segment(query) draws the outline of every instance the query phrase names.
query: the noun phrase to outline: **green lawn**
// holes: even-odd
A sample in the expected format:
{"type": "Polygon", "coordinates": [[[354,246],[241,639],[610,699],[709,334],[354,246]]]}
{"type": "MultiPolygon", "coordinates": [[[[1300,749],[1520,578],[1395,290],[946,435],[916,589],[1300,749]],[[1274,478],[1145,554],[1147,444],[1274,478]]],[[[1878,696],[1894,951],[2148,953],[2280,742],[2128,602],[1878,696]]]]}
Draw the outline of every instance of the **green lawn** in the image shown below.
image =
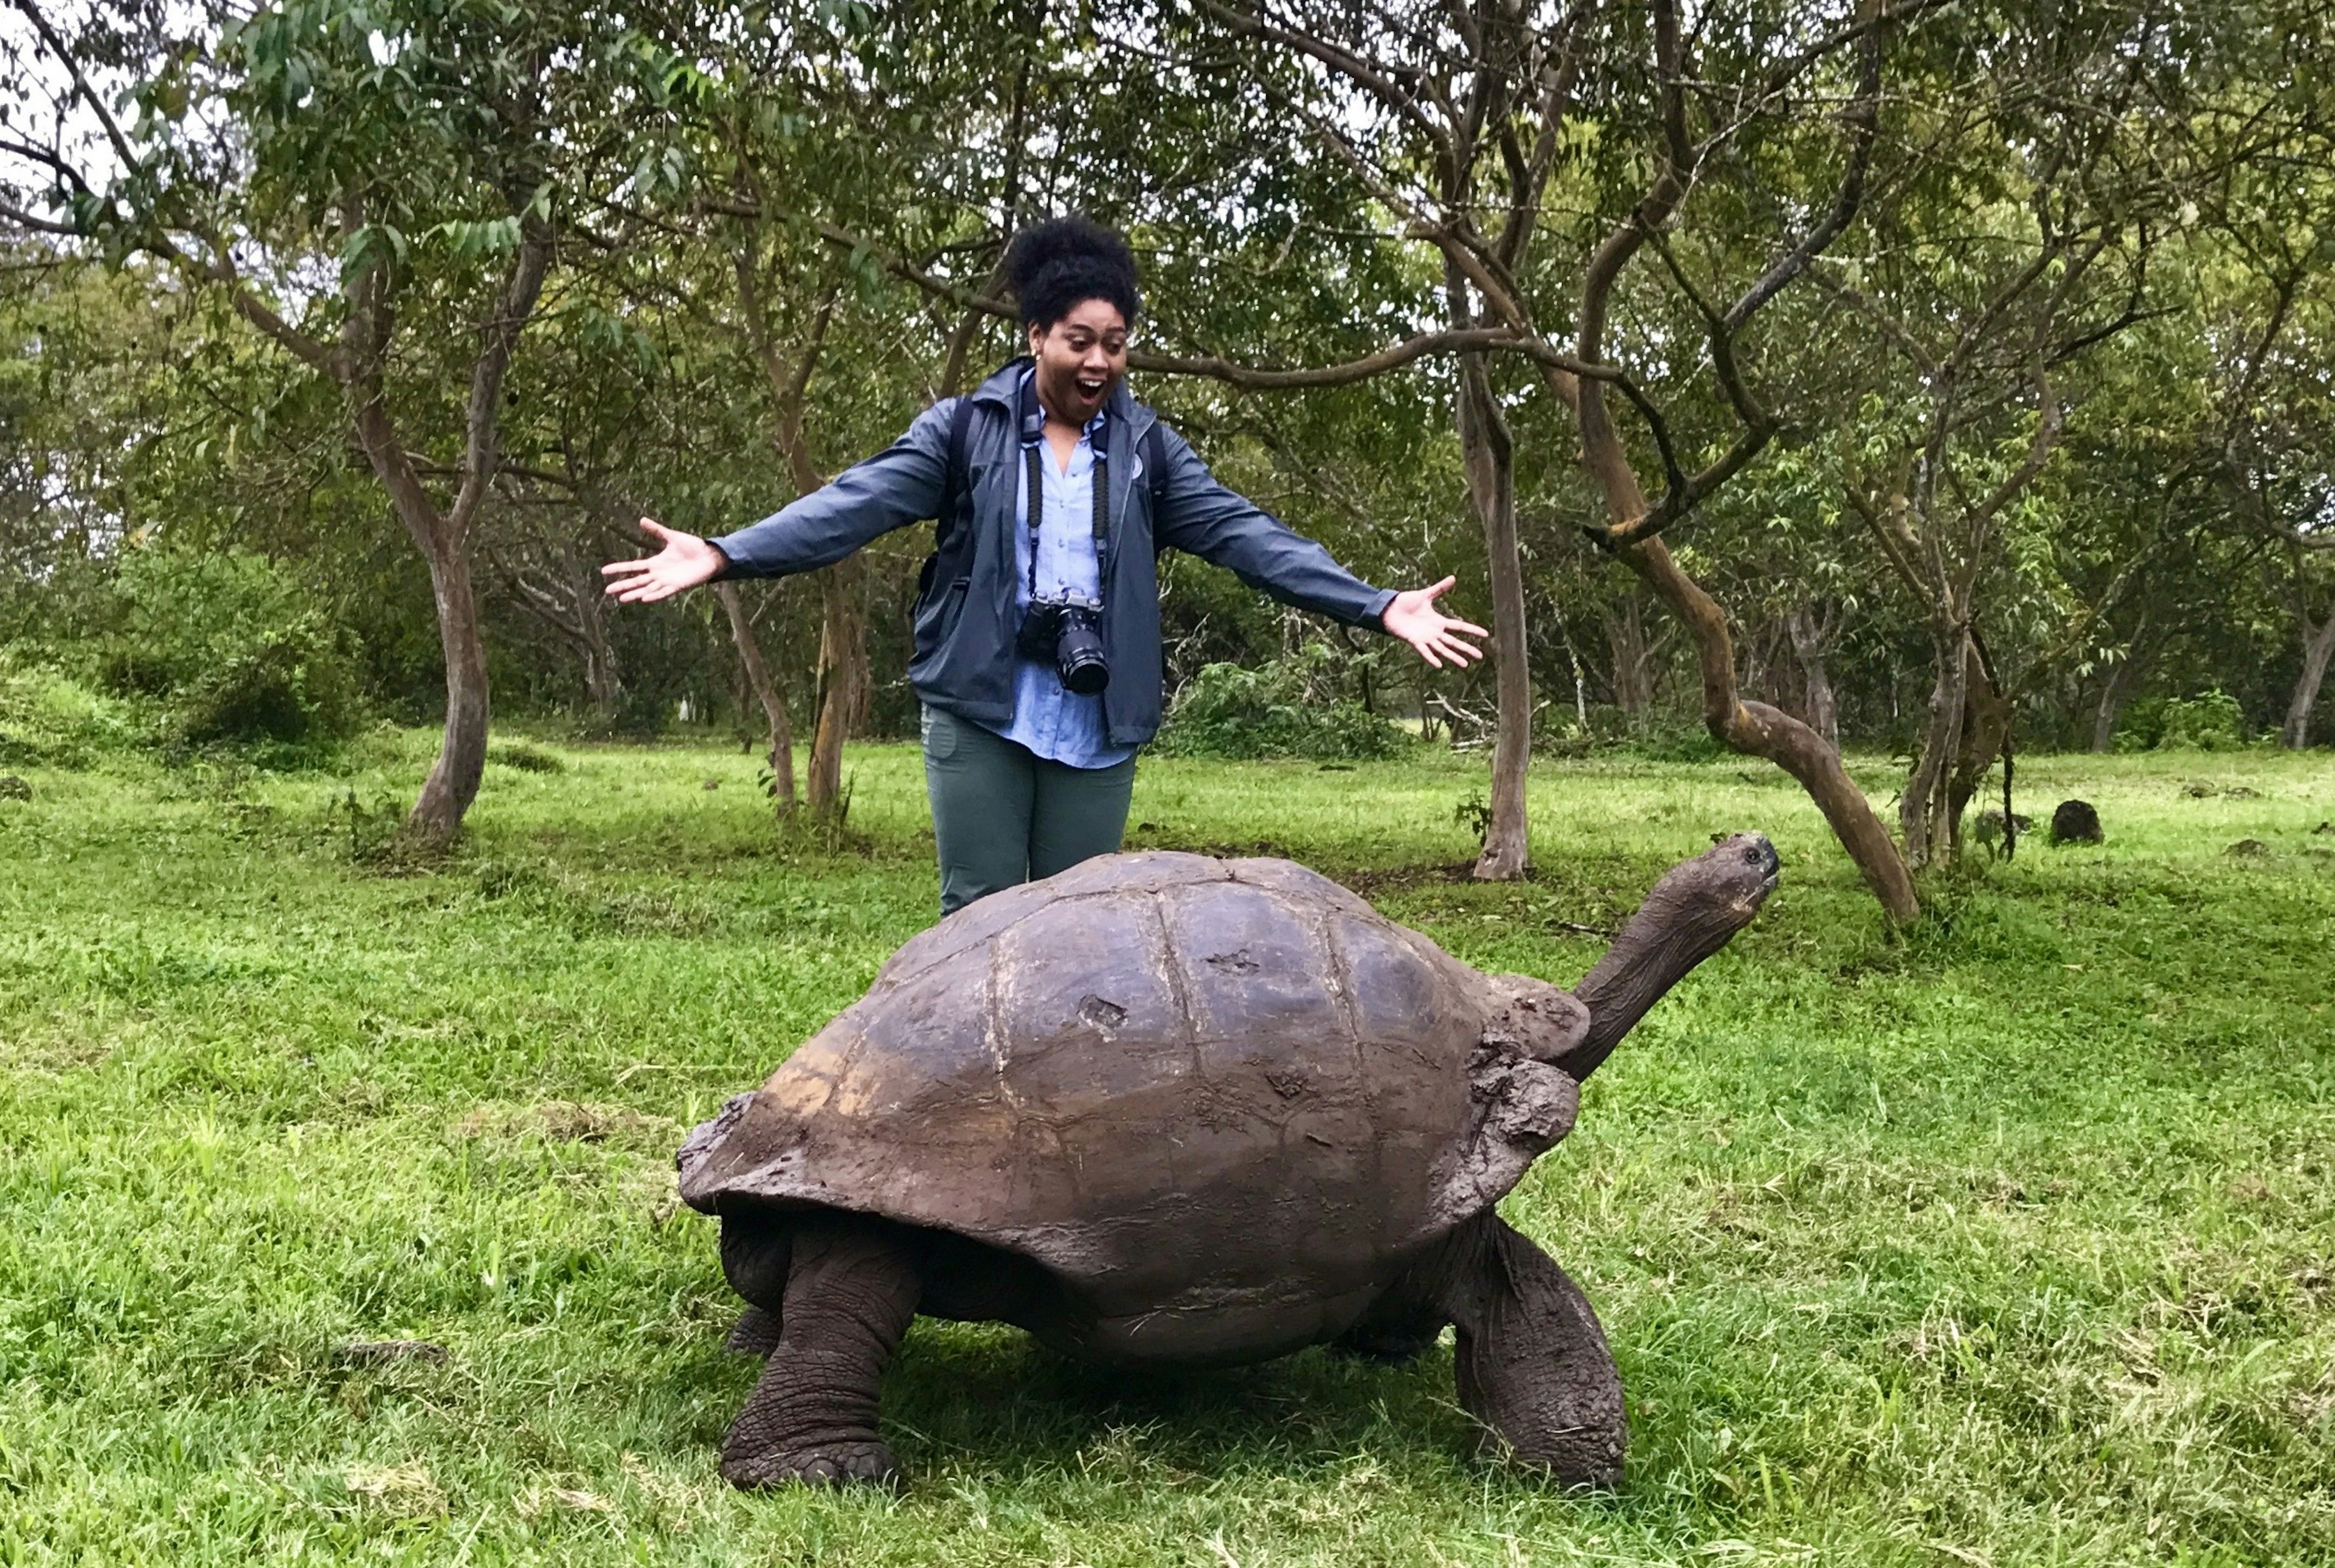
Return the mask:
{"type": "Polygon", "coordinates": [[[670,1155],[680,1135],[857,994],[891,948],[932,919],[933,880],[916,756],[894,746],[855,752],[854,847],[776,833],[732,749],[562,750],[562,772],[491,767],[463,853],[431,875],[387,875],[349,855],[372,805],[418,784],[429,736],[375,740],[355,778],[33,772],[30,803],[0,799],[0,1563],[1833,1563],[1924,1564],[2335,1563],[2335,759],[2269,754],[2027,760],[2022,809],[2080,792],[2101,807],[2104,848],[2045,848],[1930,892],[1934,919],[1894,942],[1803,797],[1760,764],[1546,763],[1536,769],[1536,879],[1499,888],[1448,880],[1469,849],[1454,808],[1483,786],[1482,762],[1439,754],[1352,769],[1146,760],[1134,843],[1285,852],[1341,876],[1468,961],[1572,982],[1601,945],[1559,924],[1610,924],[1664,866],[1732,828],[1764,828],[1786,857],[1786,882],[1754,927],[1667,999],[1588,1089],[1578,1132],[1537,1166],[1507,1211],[1583,1280],[1613,1339],[1633,1402],[1629,1482],[1616,1495],[1573,1495],[1467,1458],[1447,1349],[1395,1371],[1308,1353],[1265,1368],[1140,1384],[1055,1362],[1012,1331],[919,1324],[886,1386],[888,1432],[915,1479],[903,1495],[735,1495],[715,1475],[715,1447],[755,1369],[718,1348],[732,1314],[709,1223],[674,1205],[670,1155]],[[353,1361],[353,1341],[434,1341],[445,1360],[353,1361]]]}

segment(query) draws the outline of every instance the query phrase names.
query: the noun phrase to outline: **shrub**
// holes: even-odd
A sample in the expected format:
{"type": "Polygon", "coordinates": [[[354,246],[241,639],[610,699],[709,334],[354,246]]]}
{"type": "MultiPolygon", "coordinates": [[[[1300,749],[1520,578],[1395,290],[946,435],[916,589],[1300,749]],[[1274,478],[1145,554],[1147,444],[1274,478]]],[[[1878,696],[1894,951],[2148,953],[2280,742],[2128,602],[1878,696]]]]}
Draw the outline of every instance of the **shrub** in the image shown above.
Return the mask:
{"type": "Polygon", "coordinates": [[[136,726],[126,704],[52,669],[41,666],[21,667],[0,662],[0,765],[79,768],[87,766],[100,751],[127,748],[136,736],[136,726]]]}
{"type": "Polygon", "coordinates": [[[1618,744],[1618,750],[1651,760],[1674,762],[1711,761],[1732,754],[1699,720],[1683,721],[1674,717],[1650,723],[1618,744]]]}
{"type": "Polygon", "coordinates": [[[2164,750],[2229,750],[2244,745],[2243,716],[2238,700],[2216,689],[2190,700],[2170,700],[2165,704],[2163,728],[2157,747],[2164,750]]]}
{"type": "Polygon", "coordinates": [[[490,744],[486,754],[488,762],[530,773],[555,774],[564,771],[565,762],[556,754],[524,740],[513,740],[490,744]]]}
{"type": "Polygon", "coordinates": [[[1407,740],[1395,726],[1348,699],[1322,697],[1308,676],[1318,675],[1320,661],[1300,657],[1270,661],[1253,669],[1229,663],[1206,664],[1180,692],[1159,735],[1157,750],[1168,754],[1246,760],[1297,756],[1319,760],[1381,758],[1397,753],[1407,740]]]}
{"type": "Polygon", "coordinates": [[[2116,737],[2117,750],[2128,751],[2146,750],[2217,751],[2236,750],[2246,744],[2243,712],[2237,699],[2215,689],[2194,698],[2146,699],[2132,704],[2116,737]]]}
{"type": "Polygon", "coordinates": [[[150,546],[128,551],[116,576],[117,626],[103,660],[103,677],[115,691],[150,697],[159,706],[158,740],[179,747],[264,743],[299,747],[344,739],[360,718],[353,662],[342,638],[322,610],[308,603],[290,575],[264,557],[240,550],[200,551],[150,546]]]}

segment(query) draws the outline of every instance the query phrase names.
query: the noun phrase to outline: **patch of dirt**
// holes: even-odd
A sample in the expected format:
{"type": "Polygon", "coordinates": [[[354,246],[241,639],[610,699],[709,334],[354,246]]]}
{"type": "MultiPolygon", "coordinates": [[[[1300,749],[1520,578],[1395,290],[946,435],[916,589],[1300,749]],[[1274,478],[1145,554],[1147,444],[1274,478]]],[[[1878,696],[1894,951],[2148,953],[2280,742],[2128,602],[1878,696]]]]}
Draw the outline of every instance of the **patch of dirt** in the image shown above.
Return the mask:
{"type": "Polygon", "coordinates": [[[1424,864],[1373,869],[1352,869],[1337,873],[1333,878],[1363,898],[1372,898],[1382,894],[1404,891],[1421,886],[1473,883],[1474,860],[1443,864],[1424,864]]]}
{"type": "Polygon", "coordinates": [[[557,1142],[602,1143],[615,1137],[653,1135],[670,1136],[678,1127],[669,1118],[639,1112],[627,1108],[556,1099],[519,1108],[495,1105],[482,1106],[463,1116],[456,1124],[455,1132],[464,1138],[531,1137],[557,1142]]]}
{"type": "Polygon", "coordinates": [[[450,1354],[444,1346],[423,1341],[354,1341],[342,1347],[339,1355],[344,1362],[360,1365],[378,1364],[410,1360],[442,1366],[448,1360],[450,1354]]]}

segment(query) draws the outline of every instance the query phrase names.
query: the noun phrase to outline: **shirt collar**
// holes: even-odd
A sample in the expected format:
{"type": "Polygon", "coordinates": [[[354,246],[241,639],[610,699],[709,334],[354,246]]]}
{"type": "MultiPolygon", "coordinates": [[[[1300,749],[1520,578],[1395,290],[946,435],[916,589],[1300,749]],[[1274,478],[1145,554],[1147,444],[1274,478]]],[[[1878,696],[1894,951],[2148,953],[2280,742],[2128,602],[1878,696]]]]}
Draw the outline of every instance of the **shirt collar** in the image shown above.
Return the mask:
{"type": "MultiPolygon", "coordinates": [[[[1043,438],[1044,412],[1035,392],[1034,369],[1032,365],[1023,370],[1018,391],[1022,442],[1024,447],[1038,443],[1043,438]]],[[[1108,421],[1108,403],[1084,426],[1083,435],[1098,458],[1105,456],[1107,443],[1102,437],[1108,421]]]]}

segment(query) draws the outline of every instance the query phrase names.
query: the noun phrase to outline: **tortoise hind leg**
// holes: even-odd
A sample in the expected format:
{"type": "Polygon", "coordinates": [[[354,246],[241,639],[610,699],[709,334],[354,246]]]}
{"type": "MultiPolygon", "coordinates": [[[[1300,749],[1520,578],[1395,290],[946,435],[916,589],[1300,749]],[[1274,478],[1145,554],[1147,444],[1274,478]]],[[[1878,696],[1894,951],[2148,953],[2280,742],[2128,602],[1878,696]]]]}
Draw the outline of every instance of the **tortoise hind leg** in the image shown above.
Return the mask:
{"type": "Polygon", "coordinates": [[[791,1226],[773,1213],[755,1207],[741,1207],[722,1215],[719,1255],[731,1289],[749,1303],[723,1343],[726,1350],[766,1358],[778,1347],[781,1316],[791,1257],[791,1226]]]}
{"type": "Polygon", "coordinates": [[[761,1379],[724,1439],[722,1465],[723,1476],[741,1488],[800,1483],[890,1482],[898,1478],[898,1462],[877,1431],[879,1379],[916,1309],[922,1284],[916,1257],[895,1231],[878,1222],[839,1214],[809,1217],[793,1227],[779,1339],[761,1379]]]}
{"type": "Polygon", "coordinates": [[[725,1339],[722,1348],[727,1351],[766,1359],[777,1349],[782,1334],[780,1316],[761,1307],[750,1305],[743,1310],[725,1339]]]}
{"type": "Polygon", "coordinates": [[[1620,1376],[1595,1316],[1583,1292],[1543,1251],[1493,1214],[1467,1227],[1463,1250],[1447,1281],[1445,1306],[1457,1329],[1457,1379],[1459,1401],[1518,1461],[1547,1469],[1562,1481],[1611,1486],[1619,1482],[1627,1428],[1620,1376]]]}

